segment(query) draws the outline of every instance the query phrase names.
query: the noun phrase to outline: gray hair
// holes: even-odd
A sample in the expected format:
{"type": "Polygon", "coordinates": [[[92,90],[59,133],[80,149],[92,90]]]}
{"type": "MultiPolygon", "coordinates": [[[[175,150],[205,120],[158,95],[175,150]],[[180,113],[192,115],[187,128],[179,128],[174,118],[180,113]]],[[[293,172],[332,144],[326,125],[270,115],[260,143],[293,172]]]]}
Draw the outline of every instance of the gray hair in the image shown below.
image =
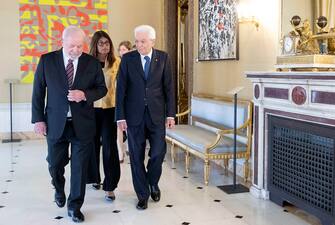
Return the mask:
{"type": "Polygon", "coordinates": [[[151,26],[147,25],[139,25],[141,26],[137,26],[134,30],[134,32],[135,38],[137,33],[147,33],[150,39],[155,40],[156,38],[156,33],[155,29],[151,26]]]}
{"type": "Polygon", "coordinates": [[[74,33],[78,33],[82,35],[82,36],[85,41],[86,36],[85,32],[80,28],[72,25],[67,27],[66,27],[63,32],[62,35],[62,39],[64,40],[68,37],[74,34],[74,33]]]}

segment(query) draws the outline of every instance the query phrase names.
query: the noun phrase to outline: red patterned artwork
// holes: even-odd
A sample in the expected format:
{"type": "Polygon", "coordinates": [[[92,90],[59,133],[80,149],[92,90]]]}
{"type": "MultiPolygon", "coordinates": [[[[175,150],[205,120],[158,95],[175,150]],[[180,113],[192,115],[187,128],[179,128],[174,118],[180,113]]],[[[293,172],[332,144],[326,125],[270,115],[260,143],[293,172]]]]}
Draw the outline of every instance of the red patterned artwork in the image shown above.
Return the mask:
{"type": "MultiPolygon", "coordinates": [[[[19,0],[20,6],[20,61],[21,81],[24,83],[31,83],[33,78],[40,55],[60,48],[61,46],[61,36],[62,32],[66,26],[73,25],[81,27],[87,35],[91,35],[97,30],[107,30],[107,0],[19,0]]],[[[85,46],[84,52],[88,50],[88,46],[85,46]]]]}

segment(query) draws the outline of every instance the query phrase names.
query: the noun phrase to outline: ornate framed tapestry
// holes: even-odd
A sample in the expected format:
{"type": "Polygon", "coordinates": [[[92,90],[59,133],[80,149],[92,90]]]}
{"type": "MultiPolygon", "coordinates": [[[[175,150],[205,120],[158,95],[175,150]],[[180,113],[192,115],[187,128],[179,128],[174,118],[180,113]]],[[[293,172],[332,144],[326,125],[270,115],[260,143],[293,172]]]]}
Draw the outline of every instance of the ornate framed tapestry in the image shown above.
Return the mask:
{"type": "Polygon", "coordinates": [[[238,59],[238,25],[237,4],[237,0],[199,0],[199,35],[198,42],[199,40],[198,49],[198,59],[202,61],[217,60],[238,59]]]}

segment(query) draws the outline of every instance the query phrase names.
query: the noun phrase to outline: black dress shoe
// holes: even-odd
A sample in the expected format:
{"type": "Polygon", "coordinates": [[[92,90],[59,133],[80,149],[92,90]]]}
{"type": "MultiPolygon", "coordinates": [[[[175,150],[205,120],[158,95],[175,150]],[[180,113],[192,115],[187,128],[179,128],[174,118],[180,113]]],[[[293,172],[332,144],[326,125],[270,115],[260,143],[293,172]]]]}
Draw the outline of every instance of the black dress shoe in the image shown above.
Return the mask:
{"type": "Polygon", "coordinates": [[[64,207],[66,202],[66,197],[64,193],[55,193],[55,200],[54,200],[57,206],[60,208],[64,207]]]}
{"type": "Polygon", "coordinates": [[[114,201],[116,197],[115,196],[114,192],[112,191],[106,191],[105,199],[108,201],[114,201]]]}
{"type": "Polygon", "coordinates": [[[95,183],[97,184],[92,184],[92,188],[96,190],[99,190],[101,188],[101,184],[95,183]]]}
{"type": "Polygon", "coordinates": [[[79,209],[77,210],[68,210],[68,216],[71,217],[73,222],[79,223],[84,221],[85,220],[84,216],[79,209]]]}
{"type": "Polygon", "coordinates": [[[146,200],[139,200],[137,205],[136,208],[140,210],[145,210],[147,207],[148,200],[144,199],[146,200]]]}
{"type": "Polygon", "coordinates": [[[159,187],[156,185],[152,185],[150,186],[151,196],[152,200],[156,202],[160,201],[161,193],[159,187]]]}

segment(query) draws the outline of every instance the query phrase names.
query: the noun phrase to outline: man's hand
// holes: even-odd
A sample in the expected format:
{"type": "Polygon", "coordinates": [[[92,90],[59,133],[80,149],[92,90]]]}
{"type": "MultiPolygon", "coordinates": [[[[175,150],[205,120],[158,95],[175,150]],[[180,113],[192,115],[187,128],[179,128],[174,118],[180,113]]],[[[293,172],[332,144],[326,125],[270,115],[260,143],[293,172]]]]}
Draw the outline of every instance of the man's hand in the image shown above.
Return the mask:
{"type": "Polygon", "coordinates": [[[47,134],[46,130],[47,132],[47,127],[45,122],[36,122],[34,125],[34,129],[35,133],[42,135],[46,135],[47,134]]]}
{"type": "Polygon", "coordinates": [[[120,120],[122,121],[117,121],[117,125],[120,130],[122,131],[126,131],[127,129],[127,124],[125,120],[120,120]]]}
{"type": "Polygon", "coordinates": [[[79,90],[69,90],[69,92],[67,96],[69,102],[70,101],[74,101],[78,103],[79,102],[86,100],[85,93],[83,91],[79,90]]]}
{"type": "Polygon", "coordinates": [[[174,118],[167,118],[166,121],[166,128],[170,129],[174,128],[175,124],[175,122],[174,118]]]}

